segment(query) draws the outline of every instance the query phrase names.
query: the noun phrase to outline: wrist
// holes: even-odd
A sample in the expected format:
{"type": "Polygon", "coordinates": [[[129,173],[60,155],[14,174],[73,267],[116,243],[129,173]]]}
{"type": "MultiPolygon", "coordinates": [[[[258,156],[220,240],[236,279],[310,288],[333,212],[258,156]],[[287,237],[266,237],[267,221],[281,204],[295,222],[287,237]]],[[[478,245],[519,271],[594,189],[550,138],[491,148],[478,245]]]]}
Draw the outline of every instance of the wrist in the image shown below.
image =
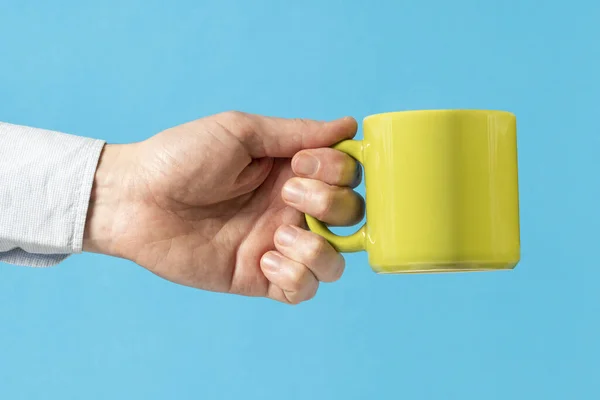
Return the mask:
{"type": "Polygon", "coordinates": [[[123,162],[127,145],[110,145],[106,144],[102,151],[95,174],[87,214],[83,242],[83,251],[118,256],[115,244],[115,229],[117,221],[117,216],[125,201],[124,184],[127,174],[126,164],[123,162]]]}

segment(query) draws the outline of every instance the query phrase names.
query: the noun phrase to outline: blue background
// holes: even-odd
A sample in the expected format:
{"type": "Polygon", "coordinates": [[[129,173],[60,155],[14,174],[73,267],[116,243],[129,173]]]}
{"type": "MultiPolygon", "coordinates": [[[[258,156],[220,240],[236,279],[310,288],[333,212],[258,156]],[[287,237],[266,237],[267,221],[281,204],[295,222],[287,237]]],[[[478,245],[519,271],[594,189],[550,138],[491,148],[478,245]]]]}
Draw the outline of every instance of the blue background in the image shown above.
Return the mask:
{"type": "Polygon", "coordinates": [[[0,265],[0,399],[364,399],[368,398],[443,399],[595,399],[600,397],[600,324],[599,201],[600,3],[595,1],[295,1],[205,1],[105,0],[101,2],[0,0],[0,120],[122,142],[142,140],[168,127],[230,108],[278,116],[329,119],[350,114],[358,119],[375,112],[427,108],[489,108],[510,110],[518,115],[522,228],[522,262],[513,272],[412,276],[378,276],[369,270],[365,254],[348,255],[348,270],[340,282],[323,286],[314,300],[294,308],[266,300],[202,292],[171,284],[126,261],[88,254],[71,257],[61,266],[43,270],[0,265]]]}

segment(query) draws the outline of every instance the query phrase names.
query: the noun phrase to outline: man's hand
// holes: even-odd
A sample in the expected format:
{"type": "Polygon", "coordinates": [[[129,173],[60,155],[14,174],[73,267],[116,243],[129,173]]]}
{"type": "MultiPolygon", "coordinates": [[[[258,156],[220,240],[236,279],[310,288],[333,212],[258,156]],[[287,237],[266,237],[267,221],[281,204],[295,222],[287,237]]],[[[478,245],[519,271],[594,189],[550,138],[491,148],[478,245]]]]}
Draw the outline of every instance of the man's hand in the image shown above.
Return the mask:
{"type": "Polygon", "coordinates": [[[202,289],[253,296],[264,296],[283,302],[295,304],[314,297],[320,282],[331,282],[340,278],[344,269],[344,259],[323,238],[305,230],[304,211],[331,225],[351,225],[360,221],[364,212],[364,201],[353,189],[360,181],[360,169],[352,158],[327,146],[356,135],[357,124],[353,118],[345,118],[331,122],[280,119],[233,112],[228,112],[187,123],[167,130],[143,142],[125,145],[106,145],[96,173],[84,240],[84,250],[126,258],[173,282],[202,289]]]}

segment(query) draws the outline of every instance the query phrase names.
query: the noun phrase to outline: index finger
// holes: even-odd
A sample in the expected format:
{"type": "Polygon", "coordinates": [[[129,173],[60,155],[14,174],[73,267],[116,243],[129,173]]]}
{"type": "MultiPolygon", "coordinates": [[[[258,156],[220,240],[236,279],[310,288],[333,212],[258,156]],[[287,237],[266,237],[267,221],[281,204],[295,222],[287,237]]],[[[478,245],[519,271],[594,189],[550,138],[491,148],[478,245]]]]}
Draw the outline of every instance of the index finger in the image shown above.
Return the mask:
{"type": "Polygon", "coordinates": [[[352,138],[357,132],[357,121],[351,117],[346,117],[328,122],[304,119],[290,119],[270,117],[239,112],[226,112],[213,117],[219,124],[223,126],[243,144],[253,158],[270,157],[281,157],[290,158],[297,152],[304,149],[324,147],[330,146],[342,140],[352,138]]]}
{"type": "Polygon", "coordinates": [[[355,119],[351,117],[346,117],[329,122],[325,122],[303,119],[287,119],[270,117],[256,116],[258,125],[264,153],[264,156],[277,157],[290,157],[300,150],[313,148],[326,147],[330,146],[342,140],[352,138],[356,134],[358,125],[355,119]]]}
{"type": "Polygon", "coordinates": [[[362,170],[359,163],[355,159],[343,152],[330,148],[320,148],[301,151],[294,156],[292,160],[292,168],[295,174],[301,177],[311,178],[322,181],[330,185],[341,186],[345,186],[354,188],[360,184],[362,177],[362,170]]]}

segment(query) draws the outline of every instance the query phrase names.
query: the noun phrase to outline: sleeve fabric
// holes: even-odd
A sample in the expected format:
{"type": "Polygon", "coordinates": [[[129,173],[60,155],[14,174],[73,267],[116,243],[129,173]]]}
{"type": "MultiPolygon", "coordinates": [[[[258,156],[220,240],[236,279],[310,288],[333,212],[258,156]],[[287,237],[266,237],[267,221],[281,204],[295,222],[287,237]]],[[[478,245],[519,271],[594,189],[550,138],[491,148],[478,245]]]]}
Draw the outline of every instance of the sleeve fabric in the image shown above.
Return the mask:
{"type": "Polygon", "coordinates": [[[104,141],[71,135],[58,132],[10,124],[0,122],[0,262],[35,267],[47,267],[57,264],[73,253],[82,252],[83,237],[90,196],[96,169],[104,141]]]}

